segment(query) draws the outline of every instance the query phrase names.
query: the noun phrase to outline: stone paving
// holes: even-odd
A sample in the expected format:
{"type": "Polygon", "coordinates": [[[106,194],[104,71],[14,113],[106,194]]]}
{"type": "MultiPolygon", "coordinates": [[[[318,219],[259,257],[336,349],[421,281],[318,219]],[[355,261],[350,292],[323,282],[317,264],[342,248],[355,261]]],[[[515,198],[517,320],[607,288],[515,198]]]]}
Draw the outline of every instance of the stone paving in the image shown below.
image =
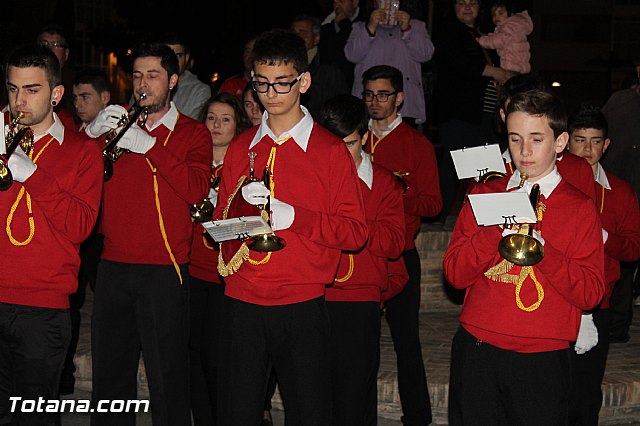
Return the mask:
{"type": "MultiPolygon", "coordinates": [[[[612,344],[603,385],[604,400],[601,412],[601,425],[625,424],[640,421],[640,309],[636,308],[636,314],[631,330],[631,342],[624,344],[612,344]]],[[[450,345],[452,337],[458,326],[457,318],[458,312],[441,312],[423,313],[420,318],[421,338],[434,416],[434,424],[441,425],[446,424],[450,345]]],[[[379,417],[397,421],[401,415],[397,388],[395,356],[389,331],[383,319],[381,342],[381,362],[379,374],[379,417]]],[[[92,303],[92,295],[89,291],[86,304],[83,310],[83,321],[79,345],[76,357],[78,389],[86,391],[91,389],[90,326],[90,315],[92,303]]],[[[148,395],[143,367],[140,371],[140,395],[148,395]]],[[[275,407],[282,407],[275,400],[275,407]]]]}

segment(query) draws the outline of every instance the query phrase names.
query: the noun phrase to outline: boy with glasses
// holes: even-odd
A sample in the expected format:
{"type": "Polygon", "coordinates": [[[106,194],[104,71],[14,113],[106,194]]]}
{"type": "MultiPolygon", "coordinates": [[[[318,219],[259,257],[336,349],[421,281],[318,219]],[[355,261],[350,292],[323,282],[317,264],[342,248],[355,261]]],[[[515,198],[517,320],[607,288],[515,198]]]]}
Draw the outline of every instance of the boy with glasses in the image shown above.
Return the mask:
{"type": "Polygon", "coordinates": [[[266,110],[261,125],[242,133],[230,146],[226,154],[219,195],[215,216],[220,219],[237,196],[251,204],[260,205],[270,202],[272,229],[287,243],[283,249],[268,254],[247,250],[239,262],[232,262],[243,246],[234,254],[234,242],[222,242],[220,269],[225,277],[225,310],[223,314],[220,361],[221,368],[219,385],[218,414],[219,424],[239,426],[261,424],[268,376],[272,365],[275,369],[289,424],[324,425],[331,424],[331,372],[329,358],[330,326],[324,301],[325,285],[333,281],[342,250],[357,250],[365,244],[368,235],[356,169],[350,155],[342,141],[314,122],[306,109],[300,105],[300,96],[310,88],[311,76],[307,71],[307,54],[302,38],[289,30],[271,30],[259,36],[255,41],[252,77],[252,84],[266,110]],[[269,189],[261,180],[242,187],[242,178],[250,175],[250,154],[259,180],[265,172],[269,174],[269,189]]]}
{"type": "Polygon", "coordinates": [[[394,173],[401,183],[404,191],[403,199],[406,231],[403,257],[409,276],[406,286],[397,296],[386,303],[386,318],[390,328],[397,357],[399,389],[404,423],[422,425],[431,424],[431,409],[419,337],[420,278],[421,274],[420,261],[414,240],[419,231],[421,217],[432,217],[438,214],[442,207],[438,172],[434,149],[429,140],[402,120],[402,116],[398,111],[404,101],[403,76],[398,69],[385,65],[379,65],[368,69],[363,75],[363,97],[370,116],[368,137],[364,149],[371,154],[371,161],[394,173]]]}

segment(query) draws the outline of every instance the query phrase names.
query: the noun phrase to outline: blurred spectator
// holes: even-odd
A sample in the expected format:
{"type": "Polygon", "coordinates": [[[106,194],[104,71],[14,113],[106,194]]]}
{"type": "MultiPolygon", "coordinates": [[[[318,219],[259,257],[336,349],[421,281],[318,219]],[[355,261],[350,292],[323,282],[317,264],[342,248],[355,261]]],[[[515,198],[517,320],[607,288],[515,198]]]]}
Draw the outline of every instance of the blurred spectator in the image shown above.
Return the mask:
{"type": "Polygon", "coordinates": [[[211,96],[211,90],[208,84],[203,83],[193,74],[187,69],[191,59],[189,46],[185,39],[175,34],[165,34],[165,36],[159,41],[172,49],[178,58],[179,68],[179,79],[172,98],[179,112],[187,116],[196,120],[200,119],[199,115],[207,101],[211,96]]]}
{"type": "Polygon", "coordinates": [[[354,65],[346,59],[344,52],[344,48],[351,33],[353,21],[354,22],[363,20],[364,8],[360,8],[359,4],[359,0],[333,0],[333,11],[325,19],[322,24],[321,31],[321,42],[319,46],[325,63],[329,63],[337,65],[343,73],[348,88],[353,87],[354,69],[354,65]]]}
{"type": "Polygon", "coordinates": [[[455,198],[458,182],[450,155],[450,151],[466,147],[477,146],[489,142],[498,142],[494,129],[497,95],[494,82],[502,83],[506,81],[509,75],[507,71],[493,65],[493,61],[488,52],[477,43],[476,38],[480,36],[476,26],[480,5],[477,0],[452,0],[452,5],[455,9],[455,19],[443,26],[436,40],[438,47],[435,56],[437,75],[437,83],[435,88],[437,119],[439,126],[439,139],[443,150],[440,168],[440,178],[443,200],[443,217],[447,216],[455,198]]]}
{"type": "Polygon", "coordinates": [[[302,97],[301,102],[309,111],[314,119],[318,119],[321,107],[326,100],[330,99],[339,94],[347,94],[348,90],[345,79],[337,65],[327,64],[321,61],[321,56],[318,50],[318,45],[320,41],[320,32],[321,28],[319,19],[314,16],[305,14],[296,16],[292,22],[291,29],[301,37],[304,41],[307,52],[309,65],[308,70],[312,77],[312,83],[309,89],[302,97]]]}
{"type": "Polygon", "coordinates": [[[111,85],[107,77],[103,71],[95,69],[87,69],[79,72],[74,79],[72,95],[73,103],[76,115],[82,123],[78,130],[82,131],[97,115],[99,111],[109,105],[111,98],[111,85]]]}
{"type": "Polygon", "coordinates": [[[398,23],[390,24],[386,9],[379,8],[374,11],[370,15],[367,23],[363,22],[353,22],[352,30],[344,50],[346,58],[355,64],[353,89],[352,94],[361,98],[363,90],[362,76],[365,71],[375,65],[390,65],[400,70],[404,77],[404,103],[401,110],[403,118],[409,118],[416,123],[423,123],[426,119],[426,112],[425,101],[422,83],[421,63],[430,60],[434,52],[434,48],[424,22],[413,18],[405,10],[400,9],[396,12],[393,18],[398,23]]]}
{"type": "Polygon", "coordinates": [[[253,89],[249,83],[245,88],[242,95],[243,105],[244,109],[248,116],[253,126],[260,125],[261,123],[264,108],[260,102],[255,91],[253,89]]]}
{"type": "Polygon", "coordinates": [[[225,92],[230,93],[237,97],[240,100],[242,100],[242,94],[244,89],[248,84],[250,80],[252,64],[252,52],[255,41],[255,36],[246,42],[243,52],[243,63],[244,69],[242,73],[230,77],[223,82],[219,90],[219,94],[225,92]]]}

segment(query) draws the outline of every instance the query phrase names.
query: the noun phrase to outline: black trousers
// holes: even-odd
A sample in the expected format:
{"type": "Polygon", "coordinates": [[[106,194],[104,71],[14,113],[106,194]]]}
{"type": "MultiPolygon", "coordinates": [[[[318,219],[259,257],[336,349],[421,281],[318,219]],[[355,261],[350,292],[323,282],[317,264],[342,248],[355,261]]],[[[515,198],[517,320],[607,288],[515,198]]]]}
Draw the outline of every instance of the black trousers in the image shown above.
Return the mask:
{"type": "Polygon", "coordinates": [[[570,349],[537,353],[521,353],[500,349],[477,339],[461,327],[454,337],[452,345],[449,391],[449,426],[465,425],[492,426],[544,426],[566,425],[567,421],[570,380],[570,349]]]}
{"type": "Polygon", "coordinates": [[[327,307],[331,323],[331,358],[333,401],[333,419],[332,426],[371,426],[377,424],[377,376],[380,358],[379,352],[380,330],[380,307],[378,302],[327,302],[327,307]]]}
{"type": "Polygon", "coordinates": [[[633,317],[633,307],[634,299],[633,295],[634,283],[640,282],[640,271],[638,270],[640,262],[633,262],[631,263],[621,262],[621,277],[615,285],[610,300],[610,334],[611,342],[627,342],[630,338],[629,331],[633,317]]]}
{"type": "Polygon", "coordinates": [[[286,421],[288,426],[309,425],[325,426],[331,423],[331,374],[329,357],[330,329],[328,316],[323,298],[288,305],[274,306],[260,306],[225,297],[223,313],[223,327],[220,345],[220,369],[218,387],[218,424],[228,426],[258,426],[262,419],[268,379],[272,365],[275,370],[286,413],[286,421]]]}
{"type": "MultiPolygon", "coordinates": [[[[153,425],[158,426],[171,426],[190,425],[189,368],[188,338],[189,334],[189,278],[187,265],[181,265],[183,281],[182,286],[172,265],[144,265],[102,261],[98,268],[98,277],[95,293],[92,320],[93,399],[136,399],[137,375],[140,353],[142,352],[149,387],[153,425]]],[[[135,425],[135,413],[114,414],[92,413],[92,425],[135,425]]]]}
{"type": "Polygon", "coordinates": [[[191,277],[190,282],[190,336],[189,341],[190,363],[191,407],[194,425],[210,426],[215,425],[216,409],[216,396],[218,344],[220,333],[220,328],[222,300],[224,296],[224,285],[201,280],[197,278],[191,277]]]}
{"type": "Polygon", "coordinates": [[[592,316],[598,332],[598,344],[585,354],[579,355],[572,351],[571,395],[569,409],[569,425],[582,426],[597,426],[603,396],[601,387],[605,371],[609,347],[609,309],[599,309],[592,316]]]}
{"type": "Polygon", "coordinates": [[[38,397],[49,400],[58,398],[58,387],[64,359],[71,336],[71,326],[68,310],[36,307],[0,303],[0,425],[13,424],[28,425],[56,425],[59,415],[55,413],[23,413],[19,411],[20,403],[17,404],[16,412],[11,413],[12,402],[9,397],[15,396],[38,401],[38,397]]]}
{"type": "Polygon", "coordinates": [[[403,258],[409,275],[409,279],[404,289],[392,299],[386,302],[385,314],[391,333],[397,358],[398,382],[401,404],[403,412],[402,421],[404,425],[417,425],[421,426],[430,424],[432,420],[431,407],[419,336],[419,317],[421,272],[419,255],[416,249],[403,252],[403,258]]]}

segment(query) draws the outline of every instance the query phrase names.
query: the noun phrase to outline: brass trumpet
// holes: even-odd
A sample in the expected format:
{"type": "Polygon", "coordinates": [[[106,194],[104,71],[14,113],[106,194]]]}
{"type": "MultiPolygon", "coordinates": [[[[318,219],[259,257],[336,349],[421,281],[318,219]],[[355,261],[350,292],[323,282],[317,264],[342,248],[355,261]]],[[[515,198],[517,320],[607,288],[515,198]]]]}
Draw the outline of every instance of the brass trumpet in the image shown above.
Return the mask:
{"type": "Polygon", "coordinates": [[[20,112],[12,121],[9,126],[9,130],[6,136],[5,144],[6,146],[6,153],[0,161],[0,191],[7,191],[12,185],[13,181],[13,177],[8,166],[8,159],[19,145],[28,156],[33,147],[34,141],[34,137],[32,129],[29,127],[24,127],[17,131],[17,129],[19,122],[23,117],[24,113],[20,112]]]}
{"type": "MultiPolygon", "coordinates": [[[[190,214],[193,222],[200,223],[211,221],[213,216],[214,206],[208,197],[204,199],[204,200],[190,207],[190,214]]],[[[211,180],[210,189],[214,190],[217,193],[219,189],[220,180],[220,176],[216,176],[211,180]]]]}
{"type": "Polygon", "coordinates": [[[486,183],[493,180],[506,177],[507,175],[506,173],[497,171],[489,171],[480,176],[478,180],[479,183],[486,183]]]}
{"type": "MultiPolygon", "coordinates": [[[[276,235],[272,232],[251,236],[246,242],[247,246],[250,250],[260,252],[272,252],[280,250],[284,248],[286,244],[284,240],[276,235]]],[[[268,224],[271,224],[270,215],[270,196],[265,205],[258,206],[266,220],[268,224]]],[[[250,153],[250,170],[249,183],[259,181],[254,175],[254,163],[255,153],[250,153]]],[[[270,188],[270,175],[268,169],[265,167],[262,181],[266,188],[270,188]]]]}
{"type": "MultiPolygon", "coordinates": [[[[540,262],[544,256],[544,247],[539,241],[532,236],[533,228],[532,224],[521,224],[518,233],[508,235],[502,238],[498,247],[499,252],[504,259],[516,265],[523,266],[531,266],[540,262]]],[[[530,193],[530,201],[535,212],[539,200],[540,192],[540,188],[538,184],[534,184],[530,193]]],[[[526,174],[522,174],[519,187],[521,188],[528,177],[526,174]]]]}
{"type": "Polygon", "coordinates": [[[139,100],[133,103],[127,112],[120,117],[116,127],[108,132],[106,136],[106,144],[103,150],[104,174],[104,182],[110,180],[113,175],[113,170],[114,164],[126,150],[117,146],[117,144],[122,137],[131,126],[136,123],[141,116],[140,126],[144,125],[148,116],[148,107],[144,107],[140,106],[140,102],[146,98],[146,94],[142,93],[139,100]]]}

